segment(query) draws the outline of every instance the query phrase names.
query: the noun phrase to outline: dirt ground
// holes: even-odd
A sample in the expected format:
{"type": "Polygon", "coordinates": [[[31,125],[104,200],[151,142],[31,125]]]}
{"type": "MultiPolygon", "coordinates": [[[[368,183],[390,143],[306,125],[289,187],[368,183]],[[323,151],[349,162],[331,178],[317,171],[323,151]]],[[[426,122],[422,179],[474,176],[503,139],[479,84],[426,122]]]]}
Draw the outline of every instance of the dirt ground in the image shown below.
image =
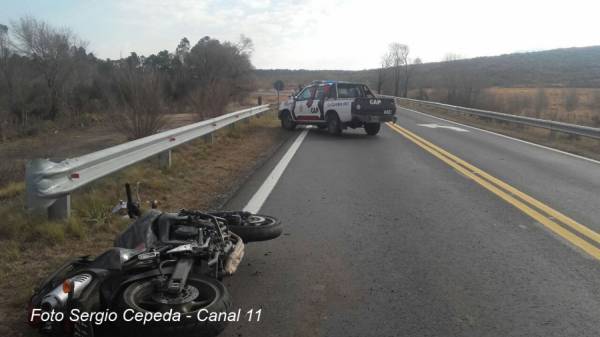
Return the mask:
{"type": "MultiPolygon", "coordinates": [[[[273,113],[258,118],[253,118],[249,123],[239,122],[235,128],[227,128],[216,134],[212,144],[199,140],[174,149],[172,168],[158,171],[156,160],[150,160],[127,169],[123,172],[107,178],[73,195],[74,218],[85,225],[77,237],[66,230],[63,239],[55,242],[39,239],[21,240],[0,238],[0,292],[5,295],[0,297],[0,336],[37,336],[25,323],[26,304],[33,288],[41,279],[70,257],[85,255],[96,255],[112,245],[113,238],[127,225],[128,220],[116,215],[107,214],[109,209],[116,204],[119,198],[124,198],[123,185],[125,181],[140,182],[142,205],[147,207],[149,200],[158,199],[160,208],[164,210],[177,210],[181,208],[212,209],[219,207],[253,170],[263,162],[290,134],[281,130],[273,113]],[[93,208],[86,200],[93,200],[93,208]]],[[[109,134],[96,131],[93,138],[98,141],[119,142],[109,134]]],[[[68,151],[76,151],[72,146],[68,151]]],[[[14,212],[21,211],[16,206],[14,212]]]]}

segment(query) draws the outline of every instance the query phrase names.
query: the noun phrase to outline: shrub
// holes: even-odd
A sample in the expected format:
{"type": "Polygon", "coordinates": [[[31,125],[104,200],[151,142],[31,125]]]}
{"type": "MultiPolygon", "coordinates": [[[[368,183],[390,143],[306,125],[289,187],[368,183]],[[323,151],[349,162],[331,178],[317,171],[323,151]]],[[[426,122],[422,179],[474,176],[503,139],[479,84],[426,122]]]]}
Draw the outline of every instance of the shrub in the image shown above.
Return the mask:
{"type": "Polygon", "coordinates": [[[156,133],[165,124],[163,100],[162,99],[162,84],[160,76],[157,72],[150,70],[142,70],[125,66],[115,72],[115,109],[118,113],[114,117],[113,121],[116,128],[130,139],[134,139],[144,137],[156,133]]]}

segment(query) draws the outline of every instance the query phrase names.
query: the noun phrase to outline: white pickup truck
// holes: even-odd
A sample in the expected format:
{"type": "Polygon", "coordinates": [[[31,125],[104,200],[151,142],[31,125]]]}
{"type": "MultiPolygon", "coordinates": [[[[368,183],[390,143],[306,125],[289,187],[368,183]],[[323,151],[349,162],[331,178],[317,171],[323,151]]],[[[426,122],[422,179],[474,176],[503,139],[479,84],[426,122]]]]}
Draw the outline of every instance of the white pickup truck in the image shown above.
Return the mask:
{"type": "Polygon", "coordinates": [[[396,106],[393,98],[384,98],[376,96],[365,84],[337,81],[315,81],[305,87],[297,94],[280,104],[278,116],[284,129],[292,130],[299,124],[315,125],[322,129],[326,128],[331,134],[338,135],[346,128],[356,128],[363,127],[367,135],[376,135],[379,131],[381,122],[395,121],[396,106]]]}

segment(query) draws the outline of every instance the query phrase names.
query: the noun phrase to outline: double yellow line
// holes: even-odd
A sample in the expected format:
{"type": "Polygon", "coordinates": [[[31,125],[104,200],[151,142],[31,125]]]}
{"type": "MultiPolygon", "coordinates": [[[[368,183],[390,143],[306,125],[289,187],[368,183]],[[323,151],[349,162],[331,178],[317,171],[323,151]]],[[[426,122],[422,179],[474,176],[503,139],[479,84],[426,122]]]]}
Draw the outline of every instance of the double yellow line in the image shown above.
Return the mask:
{"type": "Polygon", "coordinates": [[[464,175],[537,221],[556,234],[560,236],[596,259],[600,260],[600,234],[581,224],[532,197],[524,193],[450,153],[406,129],[394,123],[386,123],[391,128],[464,175]]]}

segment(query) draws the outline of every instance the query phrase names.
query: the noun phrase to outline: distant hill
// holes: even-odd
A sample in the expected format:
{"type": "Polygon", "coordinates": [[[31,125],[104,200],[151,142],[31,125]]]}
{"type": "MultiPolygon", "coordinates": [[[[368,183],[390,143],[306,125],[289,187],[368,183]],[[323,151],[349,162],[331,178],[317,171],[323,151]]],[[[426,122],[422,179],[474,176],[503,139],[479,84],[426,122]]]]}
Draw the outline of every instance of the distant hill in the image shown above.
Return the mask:
{"type": "MultiPolygon", "coordinates": [[[[535,87],[539,86],[550,87],[600,87],[600,45],[590,47],[571,48],[532,52],[526,52],[458,60],[455,65],[477,81],[480,87],[535,87]]],[[[282,79],[289,87],[307,83],[315,79],[332,79],[365,82],[375,87],[377,75],[377,69],[354,71],[332,70],[317,70],[259,69],[255,71],[260,86],[268,89],[275,80],[282,79]]],[[[444,72],[446,63],[442,62],[423,63],[416,68],[410,89],[444,87],[444,72]]]]}

